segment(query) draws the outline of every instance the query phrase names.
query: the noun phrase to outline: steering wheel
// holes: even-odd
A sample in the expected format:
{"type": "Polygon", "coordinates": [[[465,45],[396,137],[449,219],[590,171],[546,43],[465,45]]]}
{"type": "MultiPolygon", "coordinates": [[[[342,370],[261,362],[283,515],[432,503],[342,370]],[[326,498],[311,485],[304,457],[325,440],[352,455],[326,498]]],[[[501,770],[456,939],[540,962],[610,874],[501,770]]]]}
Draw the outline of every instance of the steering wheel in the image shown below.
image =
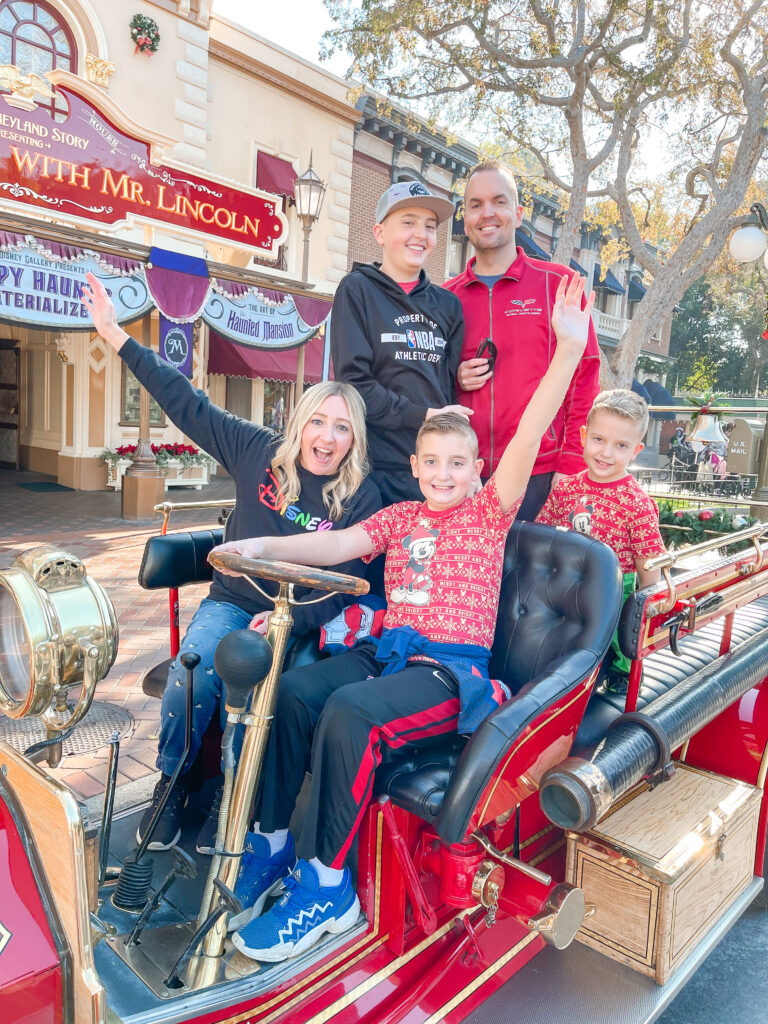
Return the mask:
{"type": "Polygon", "coordinates": [[[248,558],[235,554],[212,551],[208,557],[209,563],[216,569],[228,569],[246,576],[253,576],[283,583],[288,583],[330,592],[345,593],[359,596],[369,593],[369,583],[364,579],[323,569],[290,563],[248,558]]]}

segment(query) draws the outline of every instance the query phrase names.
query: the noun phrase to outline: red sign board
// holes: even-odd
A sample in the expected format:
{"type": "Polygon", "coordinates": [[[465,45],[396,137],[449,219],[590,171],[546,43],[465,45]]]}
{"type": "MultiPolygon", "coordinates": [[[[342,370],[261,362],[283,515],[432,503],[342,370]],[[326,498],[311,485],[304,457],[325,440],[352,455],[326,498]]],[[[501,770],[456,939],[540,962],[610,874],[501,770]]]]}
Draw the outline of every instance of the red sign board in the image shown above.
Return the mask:
{"type": "Polygon", "coordinates": [[[111,227],[123,225],[134,219],[162,222],[177,229],[202,233],[223,242],[274,255],[287,227],[278,196],[231,185],[216,179],[199,177],[185,169],[151,164],[149,144],[122,131],[86,99],[70,89],[59,85],[57,90],[70,104],[66,121],[55,121],[48,110],[38,108],[28,111],[13,108],[0,101],[0,202],[37,207],[50,216],[56,214],[111,227]]]}

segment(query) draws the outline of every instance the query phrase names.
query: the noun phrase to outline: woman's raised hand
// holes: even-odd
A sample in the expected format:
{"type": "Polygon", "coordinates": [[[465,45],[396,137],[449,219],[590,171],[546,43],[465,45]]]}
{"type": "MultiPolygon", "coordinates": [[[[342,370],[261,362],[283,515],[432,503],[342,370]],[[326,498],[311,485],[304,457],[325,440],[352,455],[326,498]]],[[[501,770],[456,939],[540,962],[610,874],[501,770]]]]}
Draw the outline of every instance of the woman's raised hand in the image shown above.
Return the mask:
{"type": "Polygon", "coordinates": [[[90,313],[95,328],[99,335],[117,351],[120,349],[129,336],[117,323],[115,308],[102,282],[93,274],[89,272],[86,276],[87,285],[83,286],[81,290],[82,301],[90,313]]]}

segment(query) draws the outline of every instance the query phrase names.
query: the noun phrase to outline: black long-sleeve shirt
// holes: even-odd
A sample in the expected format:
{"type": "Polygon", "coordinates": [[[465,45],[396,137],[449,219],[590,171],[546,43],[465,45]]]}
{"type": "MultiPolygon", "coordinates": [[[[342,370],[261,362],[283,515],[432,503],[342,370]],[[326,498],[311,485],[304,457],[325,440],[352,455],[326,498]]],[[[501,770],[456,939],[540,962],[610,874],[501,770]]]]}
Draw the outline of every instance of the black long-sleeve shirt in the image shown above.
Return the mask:
{"type": "Polygon", "coordinates": [[[453,294],[431,283],[423,270],[415,287],[408,293],[374,264],[356,264],[340,283],[334,297],[330,328],[330,342],[335,378],[355,385],[365,401],[371,463],[374,469],[407,469],[418,430],[429,408],[439,408],[454,402],[455,378],[462,346],[464,328],[461,305],[453,294]]]}
{"type": "MultiPolygon", "coordinates": [[[[373,481],[366,480],[349,500],[340,520],[331,521],[321,491],[328,478],[314,475],[299,465],[300,495],[294,500],[287,501],[280,493],[270,465],[280,438],[274,431],[254,424],[217,407],[203,392],[194,388],[183,374],[132,339],[128,339],[118,352],[140,382],[164,410],[173,423],[228,471],[235,483],[236,505],[227,520],[226,539],[231,541],[257,536],[288,536],[318,529],[342,529],[360,522],[381,507],[380,495],[373,481]]],[[[252,615],[274,607],[244,579],[215,572],[209,595],[213,599],[238,605],[252,615]]],[[[318,604],[294,608],[295,630],[302,633],[326,622],[341,610],[347,602],[344,595],[334,595],[318,604]]],[[[358,576],[365,576],[365,567],[359,559],[333,566],[336,571],[358,576]]],[[[296,587],[295,594],[297,600],[319,597],[323,592],[296,587]]],[[[278,585],[259,581],[264,590],[276,593],[278,585]]]]}

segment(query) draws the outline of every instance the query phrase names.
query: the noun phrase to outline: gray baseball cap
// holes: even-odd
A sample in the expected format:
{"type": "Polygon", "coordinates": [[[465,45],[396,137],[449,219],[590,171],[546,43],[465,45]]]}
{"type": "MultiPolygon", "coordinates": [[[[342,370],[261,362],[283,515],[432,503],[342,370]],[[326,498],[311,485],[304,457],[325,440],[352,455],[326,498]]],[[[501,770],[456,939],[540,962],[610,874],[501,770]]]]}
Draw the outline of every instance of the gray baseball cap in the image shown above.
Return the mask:
{"type": "Polygon", "coordinates": [[[413,181],[406,181],[393,184],[384,192],[377,203],[376,212],[376,223],[380,223],[391,213],[398,208],[409,207],[424,207],[435,213],[439,224],[454,216],[454,204],[449,200],[435,195],[423,184],[413,181]]]}

